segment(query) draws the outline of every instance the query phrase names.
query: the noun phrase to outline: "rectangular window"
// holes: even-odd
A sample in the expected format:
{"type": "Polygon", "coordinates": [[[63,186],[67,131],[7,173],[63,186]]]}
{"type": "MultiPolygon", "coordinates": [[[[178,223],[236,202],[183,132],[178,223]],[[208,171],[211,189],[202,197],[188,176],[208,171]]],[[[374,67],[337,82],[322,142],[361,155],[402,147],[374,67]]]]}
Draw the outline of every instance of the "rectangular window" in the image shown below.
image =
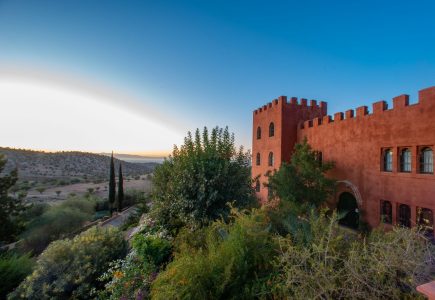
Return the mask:
{"type": "Polygon", "coordinates": [[[400,171],[403,172],[411,172],[411,168],[412,160],[411,150],[408,148],[404,148],[400,150],[399,149],[400,157],[400,171]]]}
{"type": "Polygon", "coordinates": [[[392,224],[392,205],[390,201],[383,200],[382,199],[380,203],[381,205],[380,209],[381,213],[381,222],[384,223],[388,224],[392,224]]]}
{"type": "Polygon", "coordinates": [[[393,152],[391,148],[386,148],[382,150],[382,170],[385,172],[392,172],[393,168],[393,152]]]}

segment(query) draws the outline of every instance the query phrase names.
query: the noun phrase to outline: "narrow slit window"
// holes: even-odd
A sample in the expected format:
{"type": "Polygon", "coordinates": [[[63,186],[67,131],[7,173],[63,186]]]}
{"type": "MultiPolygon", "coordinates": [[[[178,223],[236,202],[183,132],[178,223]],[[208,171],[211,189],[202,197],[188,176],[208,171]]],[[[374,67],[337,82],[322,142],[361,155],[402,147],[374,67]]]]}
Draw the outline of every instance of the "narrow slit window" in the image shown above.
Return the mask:
{"type": "Polygon", "coordinates": [[[257,153],[256,158],[256,164],[258,167],[261,163],[261,157],[260,153],[257,153]]]}
{"type": "Polygon", "coordinates": [[[268,161],[268,165],[270,166],[274,166],[274,156],[273,152],[270,152],[269,154],[268,161]]]}
{"type": "Polygon", "coordinates": [[[257,139],[261,139],[261,127],[258,127],[257,130],[257,139]]]}
{"type": "Polygon", "coordinates": [[[274,124],[272,121],[269,126],[269,137],[273,137],[275,132],[274,124]]]}

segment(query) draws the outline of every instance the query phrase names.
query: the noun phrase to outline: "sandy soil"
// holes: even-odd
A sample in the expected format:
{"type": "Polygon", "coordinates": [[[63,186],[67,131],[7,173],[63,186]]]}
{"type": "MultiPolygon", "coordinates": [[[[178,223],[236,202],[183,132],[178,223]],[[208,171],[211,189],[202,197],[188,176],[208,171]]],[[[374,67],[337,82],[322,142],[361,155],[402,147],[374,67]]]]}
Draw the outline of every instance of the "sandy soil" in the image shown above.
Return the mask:
{"type": "MultiPolygon", "coordinates": [[[[26,200],[30,202],[49,202],[47,203],[55,202],[61,200],[65,200],[69,195],[74,194],[79,196],[88,193],[89,189],[94,189],[94,194],[103,198],[108,196],[108,182],[98,183],[99,184],[91,183],[81,183],[50,188],[47,188],[44,192],[40,193],[33,189],[28,192],[26,200]],[[60,192],[58,195],[58,190],[60,192]]],[[[124,190],[133,189],[142,191],[149,192],[151,188],[151,182],[144,176],[137,180],[132,179],[124,180],[124,190]]]]}

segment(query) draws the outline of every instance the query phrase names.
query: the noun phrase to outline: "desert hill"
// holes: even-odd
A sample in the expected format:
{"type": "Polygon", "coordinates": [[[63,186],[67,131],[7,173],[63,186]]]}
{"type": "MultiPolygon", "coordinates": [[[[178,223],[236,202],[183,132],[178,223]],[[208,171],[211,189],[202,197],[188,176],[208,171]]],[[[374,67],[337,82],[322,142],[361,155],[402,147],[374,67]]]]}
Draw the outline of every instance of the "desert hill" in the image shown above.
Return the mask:
{"type": "MultiPolygon", "coordinates": [[[[8,160],[7,167],[7,171],[17,167],[20,181],[27,180],[41,181],[57,179],[70,181],[105,180],[108,176],[110,161],[110,156],[84,152],[46,152],[20,149],[6,148],[0,147],[0,153],[5,154],[8,160]]],[[[117,171],[119,163],[122,162],[123,172],[124,176],[128,176],[133,177],[151,173],[158,163],[154,162],[137,163],[122,161],[115,158],[115,166],[117,171]]]]}

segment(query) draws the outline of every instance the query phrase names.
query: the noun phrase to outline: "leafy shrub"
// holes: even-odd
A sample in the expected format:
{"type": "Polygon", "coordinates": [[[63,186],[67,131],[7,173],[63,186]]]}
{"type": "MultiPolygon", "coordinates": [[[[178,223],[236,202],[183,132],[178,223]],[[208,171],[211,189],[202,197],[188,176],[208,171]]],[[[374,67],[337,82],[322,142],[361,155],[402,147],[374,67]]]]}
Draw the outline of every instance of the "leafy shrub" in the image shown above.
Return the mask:
{"type": "Polygon", "coordinates": [[[132,189],[128,189],[127,191],[126,189],[124,196],[123,207],[128,207],[136,204],[140,207],[144,209],[143,213],[147,212],[147,210],[148,196],[143,191],[132,189]]]}
{"type": "Polygon", "coordinates": [[[112,227],[105,229],[94,227],[71,239],[58,240],[52,243],[47,248],[39,257],[37,261],[36,267],[32,274],[26,278],[14,292],[9,295],[9,299],[66,299],[70,298],[79,299],[88,299],[92,288],[101,289],[103,284],[96,279],[109,267],[109,262],[120,258],[125,255],[126,245],[121,232],[112,227]]]}
{"type": "Polygon", "coordinates": [[[28,224],[27,229],[22,235],[24,241],[23,246],[25,251],[32,251],[36,253],[42,252],[50,242],[60,238],[65,235],[73,232],[83,226],[86,221],[92,220],[94,212],[95,202],[93,199],[79,198],[70,198],[58,205],[52,206],[39,217],[35,219],[28,224]]]}
{"type": "Polygon", "coordinates": [[[7,294],[17,287],[25,277],[31,273],[34,263],[29,255],[24,255],[20,256],[15,254],[5,254],[0,257],[0,299],[5,299],[7,294]]]}
{"type": "Polygon", "coordinates": [[[229,133],[228,128],[222,129],[215,127],[209,135],[206,127],[201,134],[198,128],[193,139],[190,131],[180,148],[175,147],[171,156],[155,169],[153,179],[153,214],[159,222],[171,229],[178,229],[185,225],[192,227],[207,225],[212,221],[229,215],[229,209],[226,203],[233,201],[235,207],[244,207],[256,204],[254,193],[251,182],[250,161],[250,154],[244,152],[242,148],[237,151],[234,142],[234,136],[229,133]]]}
{"type": "Polygon", "coordinates": [[[171,244],[169,240],[165,239],[165,235],[158,232],[150,234],[148,231],[147,233],[138,233],[133,239],[132,244],[132,250],[125,259],[119,260],[112,263],[108,271],[100,277],[100,281],[107,282],[105,291],[99,292],[99,297],[102,299],[140,299],[149,293],[150,284],[154,279],[157,273],[164,265],[168,260],[171,254],[171,244]]]}
{"type": "Polygon", "coordinates": [[[60,204],[59,203],[59,208],[62,209],[67,208],[76,209],[84,213],[88,214],[92,214],[95,212],[95,208],[97,200],[97,198],[90,196],[92,197],[86,197],[82,198],[78,197],[73,197],[68,199],[60,204]]]}
{"type": "Polygon", "coordinates": [[[99,211],[108,211],[109,209],[109,202],[105,199],[98,199],[96,202],[95,210],[98,212],[99,211]]]}
{"type": "Polygon", "coordinates": [[[312,215],[309,224],[308,241],[302,242],[289,237],[279,239],[281,252],[276,264],[278,275],[273,279],[274,287],[270,292],[270,298],[312,299],[316,298],[325,299],[414,299],[419,297],[415,289],[417,285],[424,283],[433,279],[435,247],[413,229],[396,228],[392,231],[384,233],[381,229],[373,231],[368,238],[359,236],[354,232],[339,226],[335,214],[329,219],[323,215],[312,215]]]}
{"type": "Polygon", "coordinates": [[[172,247],[170,242],[157,236],[146,236],[141,234],[137,234],[131,243],[136,252],[142,259],[144,262],[158,266],[162,264],[167,261],[171,254],[171,249],[172,247]]]}
{"type": "Polygon", "coordinates": [[[268,280],[273,269],[271,263],[276,252],[276,246],[269,231],[267,216],[264,211],[254,210],[250,213],[233,211],[235,220],[228,225],[221,221],[216,221],[206,229],[207,235],[205,244],[198,248],[180,246],[181,252],[176,254],[173,262],[169,263],[165,271],[161,272],[152,284],[151,295],[153,299],[249,299],[262,294],[267,288],[268,280]]]}
{"type": "Polygon", "coordinates": [[[22,213],[22,218],[27,221],[30,221],[40,216],[49,209],[50,206],[48,204],[44,203],[35,203],[25,208],[27,209],[22,213]]]}

